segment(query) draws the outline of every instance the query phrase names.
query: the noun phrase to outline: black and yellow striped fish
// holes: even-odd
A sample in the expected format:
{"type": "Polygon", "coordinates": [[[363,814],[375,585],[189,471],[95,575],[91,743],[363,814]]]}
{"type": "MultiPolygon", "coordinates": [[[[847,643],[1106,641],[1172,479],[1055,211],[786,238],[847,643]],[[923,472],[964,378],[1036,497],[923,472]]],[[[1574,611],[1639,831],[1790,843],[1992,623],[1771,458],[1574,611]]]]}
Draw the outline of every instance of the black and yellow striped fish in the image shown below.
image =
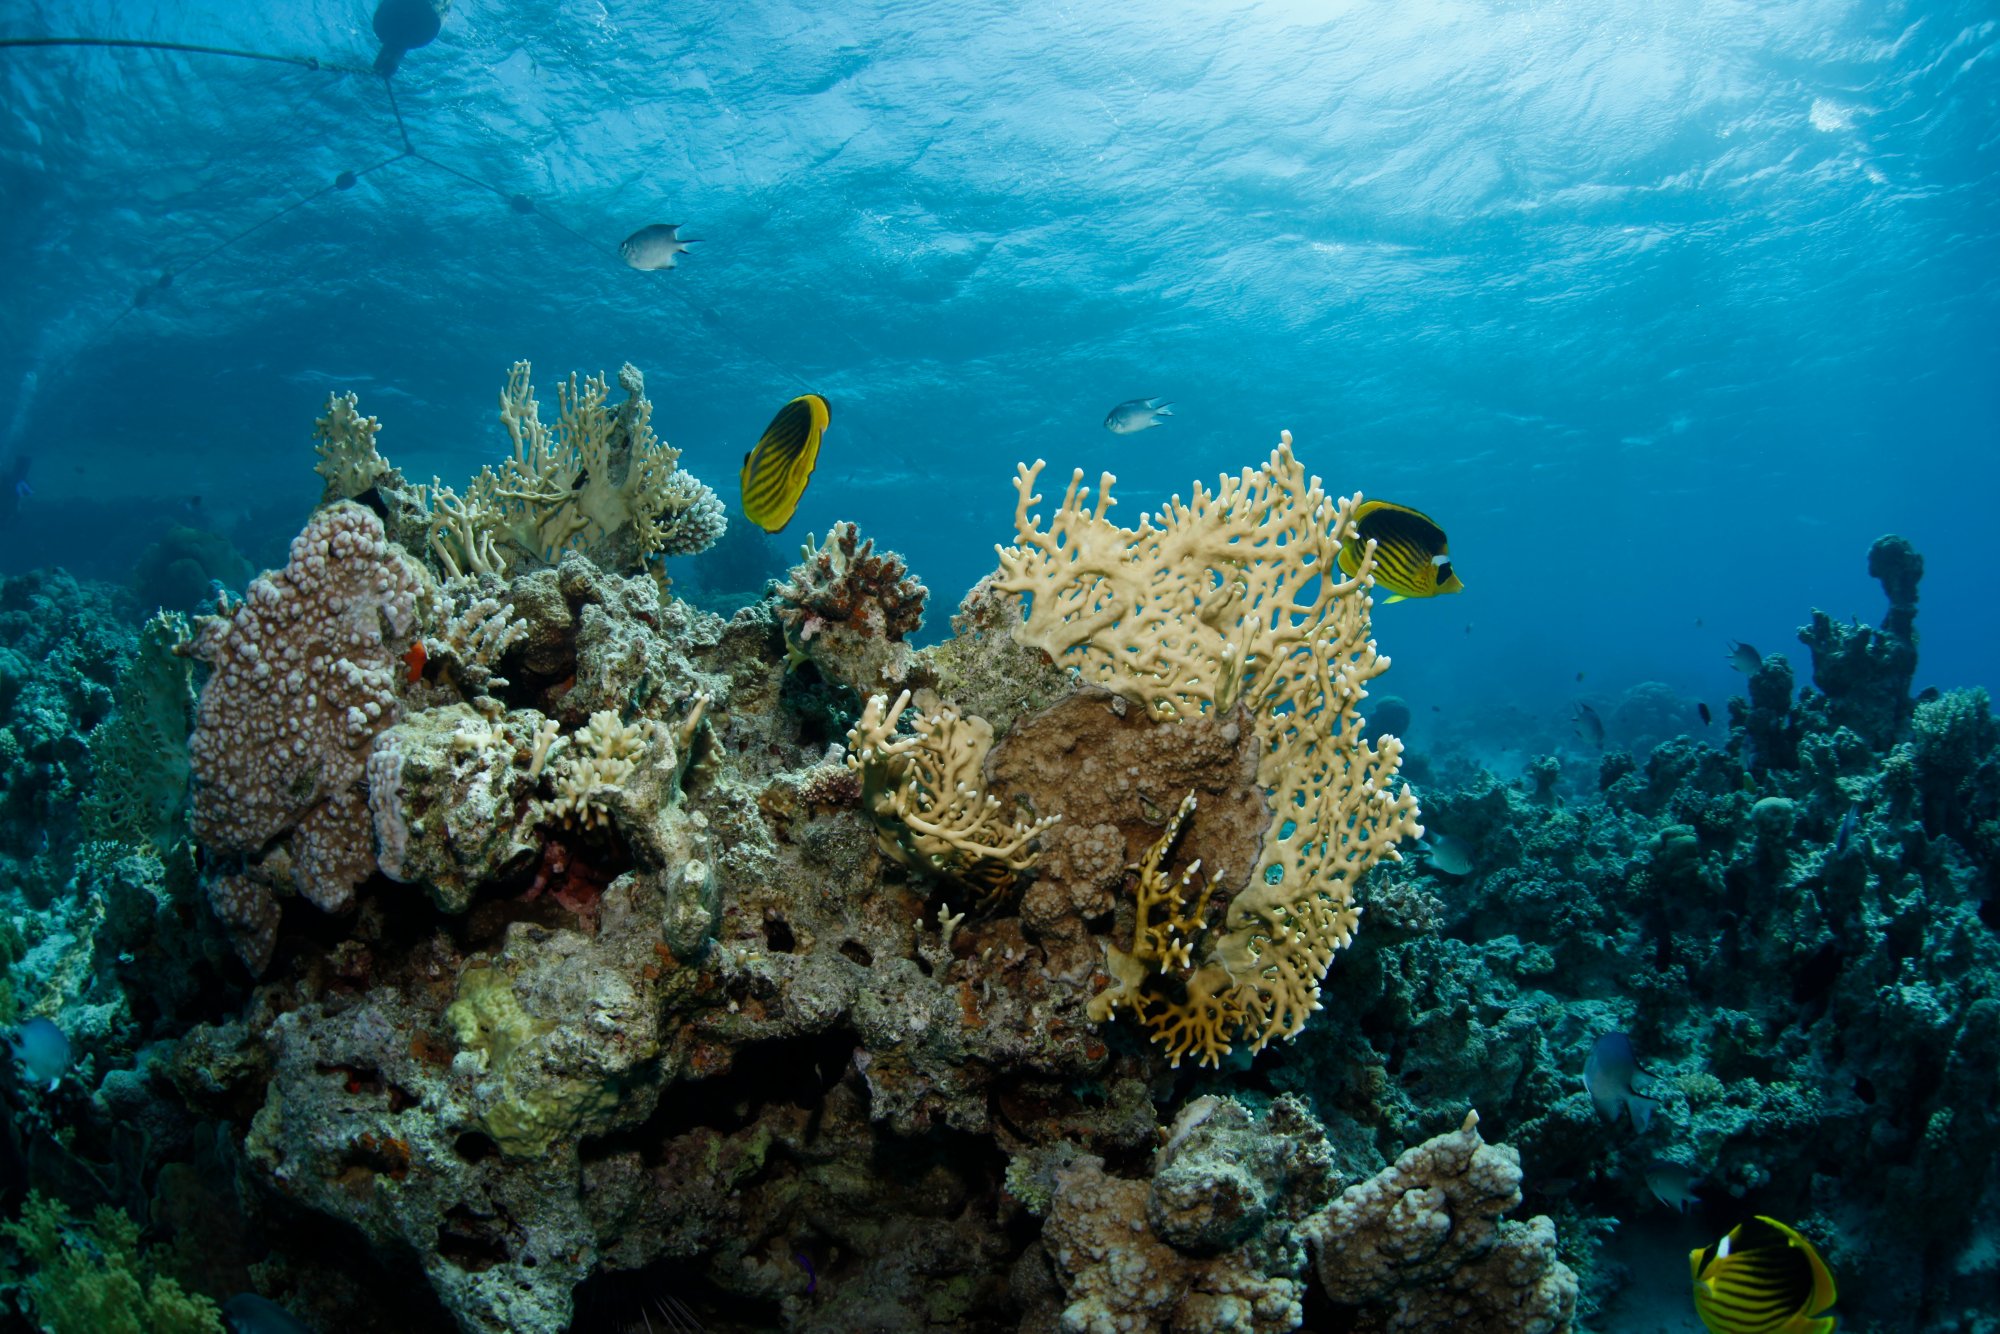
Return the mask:
{"type": "Polygon", "coordinates": [[[1771,1218],[1758,1216],[1734,1228],[1713,1246],[1689,1252],[1695,1312],[1712,1334],[1830,1334],[1837,1322],[1827,1313],[1837,1296],[1833,1278],[1812,1244],[1794,1229],[1771,1218]]]}
{"type": "Polygon", "coordinates": [[[808,393],[791,400],[776,414],[755,447],[745,455],[741,472],[741,502],[745,515],[768,532],[777,533],[790,522],[815,467],[823,433],[830,423],[830,407],[824,396],[808,393]]]}
{"type": "Polygon", "coordinates": [[[1388,603],[1463,591],[1464,586],[1455,574],[1448,559],[1448,542],[1445,532],[1432,518],[1413,508],[1378,500],[1364,502],[1355,512],[1355,534],[1342,544],[1338,564],[1350,578],[1358,569],[1363,546],[1372,539],[1377,545],[1373,576],[1377,585],[1390,591],[1388,603]]]}

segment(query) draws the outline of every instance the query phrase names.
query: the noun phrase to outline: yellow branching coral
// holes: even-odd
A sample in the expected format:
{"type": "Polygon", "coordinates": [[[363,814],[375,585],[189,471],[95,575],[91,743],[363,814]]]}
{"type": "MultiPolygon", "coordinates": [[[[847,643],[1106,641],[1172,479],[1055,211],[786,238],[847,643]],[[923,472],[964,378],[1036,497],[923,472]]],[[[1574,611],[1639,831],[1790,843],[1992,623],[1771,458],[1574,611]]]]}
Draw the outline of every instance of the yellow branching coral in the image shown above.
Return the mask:
{"type": "Polygon", "coordinates": [[[994,741],[992,728],[982,719],[945,708],[917,718],[913,733],[898,734],[898,721],[910,704],[911,692],[905,689],[892,701],[882,693],[871,696],[849,737],[848,766],[861,777],[863,805],[875,822],[882,852],[913,869],[946,875],[991,899],[1005,892],[1015,872],[1031,868],[1038,852],[1032,844],[1037,834],[1060,819],[1059,815],[1009,820],[999,800],[984,791],[983,765],[994,741]]]}
{"type": "MultiPolygon", "coordinates": [[[[1033,511],[1041,462],[1017,470],[1016,547],[1001,549],[998,589],[1026,596],[1017,638],[1078,669],[1085,678],[1141,702],[1161,720],[1185,719],[1243,703],[1264,747],[1257,777],[1275,812],[1255,874],[1232,896],[1223,926],[1188,979],[1143,1008],[1121,996],[1103,1005],[1131,1004],[1177,1060],[1190,1051],[1212,1064],[1240,1038],[1257,1050],[1304,1027],[1334,953],[1349,942],[1359,916],[1354,886],[1404,838],[1421,835],[1415,796],[1394,784],[1402,747],[1394,736],[1368,741],[1359,709],[1368,683],[1390,665],[1368,636],[1374,552],[1370,543],[1353,578],[1343,578],[1336,559],[1361,497],[1330,497],[1293,456],[1288,431],[1266,465],[1175,498],[1132,530],[1110,522],[1112,475],[1103,473],[1094,505],[1079,469],[1045,529],[1033,511]]],[[[1170,961],[1147,961],[1144,941],[1129,956],[1157,975],[1170,961]]]]}
{"type": "Polygon", "coordinates": [[[1089,1014],[1102,1023],[1123,1006],[1155,1031],[1156,1039],[1166,1045],[1174,1064],[1191,1051],[1201,1062],[1214,1064],[1230,1050],[1225,1036],[1241,1025],[1243,1017],[1235,983],[1225,968],[1213,963],[1194,969],[1193,951],[1205,931],[1213,886],[1203,885],[1191,903],[1202,863],[1196,860],[1175,877],[1165,867],[1183,825],[1196,808],[1196,796],[1190,792],[1140,862],[1128,869],[1136,875],[1136,913],[1131,952],[1107,945],[1106,966],[1112,982],[1089,1003],[1089,1014]],[[1147,985],[1155,975],[1178,985],[1183,996],[1178,1002],[1147,985]]]}

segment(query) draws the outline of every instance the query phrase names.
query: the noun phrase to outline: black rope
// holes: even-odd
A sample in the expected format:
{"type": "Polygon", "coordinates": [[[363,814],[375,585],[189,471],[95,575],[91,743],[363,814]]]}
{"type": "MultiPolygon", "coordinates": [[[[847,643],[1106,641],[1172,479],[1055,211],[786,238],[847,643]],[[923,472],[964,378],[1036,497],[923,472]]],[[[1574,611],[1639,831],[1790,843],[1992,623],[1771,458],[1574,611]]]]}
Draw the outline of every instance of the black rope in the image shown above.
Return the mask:
{"type": "Polygon", "coordinates": [[[68,37],[0,38],[0,48],[88,47],[157,50],[183,53],[202,54],[291,65],[311,70],[353,74],[370,74],[368,69],[322,61],[316,58],[284,55],[204,45],[148,40],[68,37]]]}

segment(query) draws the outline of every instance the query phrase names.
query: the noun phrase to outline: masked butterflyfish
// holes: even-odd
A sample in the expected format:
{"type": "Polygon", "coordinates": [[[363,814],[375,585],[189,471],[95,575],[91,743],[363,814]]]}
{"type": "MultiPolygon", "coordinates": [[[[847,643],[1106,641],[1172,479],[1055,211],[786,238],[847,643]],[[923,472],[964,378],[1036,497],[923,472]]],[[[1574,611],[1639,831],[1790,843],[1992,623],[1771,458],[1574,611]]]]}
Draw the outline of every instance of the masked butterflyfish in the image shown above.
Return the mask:
{"type": "Polygon", "coordinates": [[[1343,545],[1338,558],[1342,571],[1350,577],[1358,570],[1363,545],[1370,540],[1376,543],[1374,578],[1377,585],[1390,591],[1389,603],[1464,591],[1448,559],[1448,540],[1443,529],[1430,517],[1413,508],[1378,500],[1363,502],[1355,512],[1355,532],[1343,545]]]}
{"type": "Polygon", "coordinates": [[[1758,1216],[1736,1227],[1710,1247],[1689,1252],[1695,1312],[1712,1334],[1827,1334],[1835,1328],[1835,1319],[1827,1314],[1837,1297],[1834,1279],[1813,1246],[1794,1229],[1769,1217],[1758,1216]]]}
{"type": "Polygon", "coordinates": [[[824,396],[808,393],[791,400],[776,414],[755,447],[745,456],[741,472],[741,504],[747,517],[770,533],[780,532],[790,521],[815,467],[823,433],[830,423],[830,408],[824,396]]]}

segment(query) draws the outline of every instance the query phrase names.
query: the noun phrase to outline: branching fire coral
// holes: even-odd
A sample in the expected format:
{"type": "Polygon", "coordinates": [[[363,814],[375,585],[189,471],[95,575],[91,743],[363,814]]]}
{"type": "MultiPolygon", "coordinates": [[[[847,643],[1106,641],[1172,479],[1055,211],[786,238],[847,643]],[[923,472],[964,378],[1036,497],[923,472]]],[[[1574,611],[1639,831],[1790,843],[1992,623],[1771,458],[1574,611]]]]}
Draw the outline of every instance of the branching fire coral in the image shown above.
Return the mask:
{"type": "Polygon", "coordinates": [[[552,565],[565,551],[580,550],[609,565],[635,566],[658,556],[699,553],[720,537],[727,520],[715,492],[677,467],[679,451],[655,436],[642,373],[628,363],[618,374],[627,399],[613,409],[605,376],[570,377],[559,386],[559,417],[553,428],[542,422],[528,362],[515,362],[500,398],[500,415],[515,449],[497,471],[489,466],[471,481],[463,496],[436,480],[418,496],[429,515],[427,538],[432,554],[448,575],[510,573],[524,560],[552,565]]]}
{"type": "Polygon", "coordinates": [[[913,733],[898,736],[897,726],[912,697],[906,689],[892,702],[884,695],[872,695],[849,737],[848,766],[861,776],[863,806],[875,821],[882,852],[910,868],[950,876],[990,899],[1004,893],[1013,873],[1033,866],[1035,836],[1061,819],[1059,815],[1008,820],[999,799],[985,792],[982,766],[993,743],[993,730],[982,718],[961,715],[948,708],[917,718],[913,733]]]}
{"type": "Polygon", "coordinates": [[[1014,635],[1095,682],[1140,702],[1161,721],[1183,720],[1243,702],[1264,746],[1258,777],[1275,813],[1256,872],[1231,898],[1224,926],[1179,1001],[1164,996],[1142,1016],[1176,1061],[1191,1050],[1213,1063],[1241,1036],[1255,1049],[1299,1032],[1318,1003],[1319,982],[1358,922],[1354,886],[1402,838],[1420,835],[1415,797],[1393,783],[1403,747],[1394,736],[1368,741],[1359,709],[1368,683],[1390,666],[1368,636],[1374,547],[1367,547],[1354,577],[1341,578],[1336,554],[1354,531],[1355,498],[1331,498],[1294,457],[1288,431],[1266,465],[1195,490],[1129,530],[1107,520],[1114,477],[1104,473],[1094,506],[1079,469],[1045,529],[1033,511],[1040,462],[1017,471],[1017,546],[1001,549],[998,589],[1024,595],[1024,621],[1014,635]]]}
{"type": "Polygon", "coordinates": [[[392,471],[389,462],[379,453],[375,441],[381,425],[376,417],[361,415],[355,393],[328,395],[325,415],[315,421],[316,449],[320,459],[314,468],[325,481],[323,503],[358,497],[375,485],[378,478],[392,471]]]}
{"type": "Polygon", "coordinates": [[[1164,868],[1186,820],[1196,808],[1196,796],[1190,792],[1133,872],[1137,875],[1133,948],[1129,953],[1107,944],[1105,962],[1112,982],[1090,1002],[1089,1013],[1098,1022],[1106,1021],[1122,1006],[1156,1030],[1156,1038],[1167,1046],[1177,1067],[1182,1056],[1192,1051],[1200,1062],[1214,1064],[1230,1050],[1223,1036],[1241,1025],[1243,1015],[1237,989],[1227,970],[1215,963],[1193,970],[1193,949],[1206,928],[1213,885],[1203,885],[1189,906],[1202,865],[1198,859],[1175,877],[1164,868]],[[1149,977],[1169,976],[1192,971],[1182,984],[1185,999],[1177,1004],[1147,987],[1149,977]]]}

